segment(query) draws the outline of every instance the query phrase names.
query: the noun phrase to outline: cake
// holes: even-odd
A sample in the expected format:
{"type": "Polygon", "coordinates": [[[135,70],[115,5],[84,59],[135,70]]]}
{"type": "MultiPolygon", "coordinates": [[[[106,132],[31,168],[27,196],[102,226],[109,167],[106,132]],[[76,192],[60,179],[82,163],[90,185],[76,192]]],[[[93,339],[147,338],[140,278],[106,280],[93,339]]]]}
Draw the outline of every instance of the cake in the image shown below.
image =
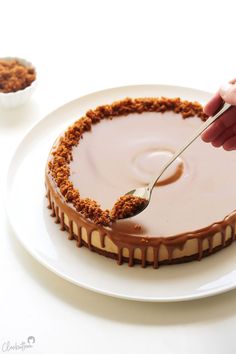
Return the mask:
{"type": "Polygon", "coordinates": [[[129,267],[139,263],[143,267],[150,264],[155,268],[163,264],[172,264],[201,259],[231,244],[235,238],[235,225],[236,219],[234,190],[236,177],[235,156],[234,152],[226,152],[222,149],[216,149],[198,139],[169,168],[154,188],[149,206],[141,213],[131,218],[120,220],[126,213],[133,201],[123,210],[120,201],[127,192],[135,188],[145,186],[173,154],[196,130],[207,118],[200,104],[176,98],[128,98],[90,110],[65,131],[55,142],[50,152],[46,168],[46,183],[48,206],[56,223],[60,224],[61,230],[66,230],[70,240],[75,240],[77,247],[86,246],[89,250],[117,260],[118,265],[128,261],[129,267]],[[119,206],[119,213],[113,210],[119,206]]]}

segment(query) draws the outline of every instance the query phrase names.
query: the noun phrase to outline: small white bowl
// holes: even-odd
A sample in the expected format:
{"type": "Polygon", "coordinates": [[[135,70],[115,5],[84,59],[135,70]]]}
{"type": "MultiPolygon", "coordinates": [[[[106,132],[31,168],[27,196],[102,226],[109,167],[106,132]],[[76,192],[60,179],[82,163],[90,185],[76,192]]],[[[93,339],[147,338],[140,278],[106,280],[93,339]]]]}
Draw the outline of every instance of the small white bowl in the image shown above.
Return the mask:
{"type": "Polygon", "coordinates": [[[36,79],[28,86],[24,89],[13,92],[6,93],[0,92],[0,106],[6,108],[14,108],[23,104],[29,99],[35,89],[35,88],[37,84],[37,74],[35,68],[32,64],[32,63],[27,61],[24,59],[16,57],[3,57],[5,58],[0,58],[0,60],[16,60],[20,63],[26,67],[29,67],[34,69],[36,74],[36,79]]]}

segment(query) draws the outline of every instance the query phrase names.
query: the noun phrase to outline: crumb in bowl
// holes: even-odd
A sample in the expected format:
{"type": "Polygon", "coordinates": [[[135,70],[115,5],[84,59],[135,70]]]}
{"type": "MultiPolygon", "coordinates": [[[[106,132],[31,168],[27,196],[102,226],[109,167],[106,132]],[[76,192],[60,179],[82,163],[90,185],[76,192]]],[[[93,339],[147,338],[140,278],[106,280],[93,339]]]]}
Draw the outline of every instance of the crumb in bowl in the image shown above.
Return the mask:
{"type": "Polygon", "coordinates": [[[35,82],[36,76],[35,68],[26,66],[21,63],[16,59],[9,59],[11,60],[4,59],[0,59],[0,92],[3,93],[18,92],[16,91],[22,90],[31,85],[34,80],[35,82]]]}

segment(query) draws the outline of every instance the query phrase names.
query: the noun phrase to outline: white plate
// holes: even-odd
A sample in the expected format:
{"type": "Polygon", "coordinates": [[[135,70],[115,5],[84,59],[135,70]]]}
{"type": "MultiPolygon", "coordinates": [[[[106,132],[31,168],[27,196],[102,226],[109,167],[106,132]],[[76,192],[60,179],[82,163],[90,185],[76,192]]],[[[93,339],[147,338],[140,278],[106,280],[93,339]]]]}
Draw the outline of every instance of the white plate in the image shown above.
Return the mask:
{"type": "Polygon", "coordinates": [[[209,296],[227,291],[236,287],[236,245],[234,244],[218,253],[202,260],[179,265],[165,266],[155,270],[150,267],[143,269],[139,266],[130,268],[125,264],[119,267],[115,261],[91,252],[86,248],[77,248],[74,241],[68,241],[66,233],[61,231],[49,214],[44,196],[44,170],[48,153],[54,141],[60,132],[89,109],[101,104],[110,103],[115,100],[127,97],[161,96],[176,97],[192,100],[197,100],[204,104],[209,97],[208,93],[193,89],[172,86],[150,85],[142,85],[116,88],[94,93],[75,100],[61,107],[39,122],[26,136],[19,146],[10,165],[7,189],[7,209],[10,221],[17,237],[30,254],[46,267],[63,278],[75,284],[94,291],[108,295],[132,300],[147,301],[176,301],[196,299],[209,296]]]}

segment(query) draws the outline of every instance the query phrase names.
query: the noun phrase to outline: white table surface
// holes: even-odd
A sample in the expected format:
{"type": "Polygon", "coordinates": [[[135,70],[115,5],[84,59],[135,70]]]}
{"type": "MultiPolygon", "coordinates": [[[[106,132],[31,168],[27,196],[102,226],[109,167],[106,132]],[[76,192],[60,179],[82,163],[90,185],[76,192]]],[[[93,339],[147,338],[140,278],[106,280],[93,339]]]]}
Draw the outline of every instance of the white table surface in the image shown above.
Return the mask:
{"type": "MultiPolygon", "coordinates": [[[[235,46],[235,7],[233,1],[149,1],[111,1],[24,1],[0,1],[0,57],[9,56],[25,57],[37,66],[39,85],[31,101],[24,106],[13,110],[0,110],[0,156],[1,160],[0,179],[1,196],[0,211],[0,277],[1,281],[0,300],[0,352],[4,350],[3,344],[9,341],[11,345],[25,341],[30,336],[35,336],[35,344],[24,352],[33,353],[82,353],[156,353],[167,354],[200,353],[230,354],[236,351],[235,333],[236,323],[236,291],[202,300],[182,303],[141,303],[122,300],[96,294],[73,285],[53,274],[35,261],[20,245],[9,226],[5,215],[3,198],[6,173],[13,151],[30,127],[55,108],[72,99],[91,92],[111,87],[133,84],[158,83],[193,87],[214,92],[222,82],[236,76],[235,46]]],[[[18,349],[7,352],[22,352],[18,349]]]]}

